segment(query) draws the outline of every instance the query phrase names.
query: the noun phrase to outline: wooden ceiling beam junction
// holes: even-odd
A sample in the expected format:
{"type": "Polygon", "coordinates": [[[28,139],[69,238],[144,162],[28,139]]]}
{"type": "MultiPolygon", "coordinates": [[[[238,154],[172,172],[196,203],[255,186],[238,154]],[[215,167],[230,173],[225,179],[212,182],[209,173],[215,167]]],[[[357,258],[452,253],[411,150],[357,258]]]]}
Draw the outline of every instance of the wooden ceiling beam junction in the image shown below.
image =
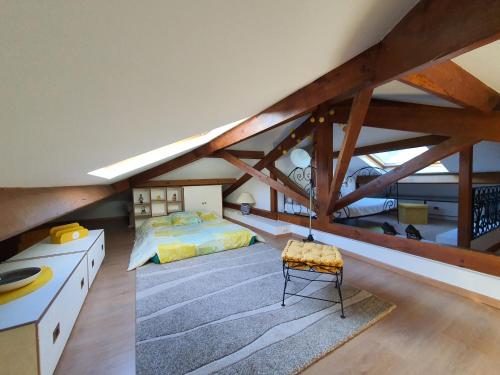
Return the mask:
{"type": "MultiPolygon", "coordinates": [[[[310,116],[295,129],[261,160],[255,164],[253,168],[260,171],[261,170],[272,164],[291,149],[312,133],[316,124],[316,120],[314,116],[310,116]]],[[[251,179],[252,175],[246,173],[238,179],[236,183],[224,190],[223,195],[225,197],[232,193],[246,182],[251,179]]]]}
{"type": "Polygon", "coordinates": [[[309,203],[309,199],[303,195],[281,184],[277,181],[270,178],[260,171],[249,165],[237,158],[232,155],[221,150],[220,155],[227,161],[236,167],[258,179],[260,181],[278,191],[290,197],[299,203],[307,207],[309,203]]]}

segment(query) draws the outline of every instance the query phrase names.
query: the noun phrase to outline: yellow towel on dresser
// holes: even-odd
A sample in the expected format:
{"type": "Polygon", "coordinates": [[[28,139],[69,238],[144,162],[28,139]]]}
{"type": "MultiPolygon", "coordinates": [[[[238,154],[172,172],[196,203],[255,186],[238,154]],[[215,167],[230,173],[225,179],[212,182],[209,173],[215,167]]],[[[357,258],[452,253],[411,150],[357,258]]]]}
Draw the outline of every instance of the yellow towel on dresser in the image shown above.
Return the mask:
{"type": "Polygon", "coordinates": [[[53,278],[53,273],[50,267],[41,267],[41,272],[38,278],[29,284],[17,289],[2,293],[0,293],[0,305],[9,303],[17,299],[25,296],[39,289],[49,282],[53,278]]]}

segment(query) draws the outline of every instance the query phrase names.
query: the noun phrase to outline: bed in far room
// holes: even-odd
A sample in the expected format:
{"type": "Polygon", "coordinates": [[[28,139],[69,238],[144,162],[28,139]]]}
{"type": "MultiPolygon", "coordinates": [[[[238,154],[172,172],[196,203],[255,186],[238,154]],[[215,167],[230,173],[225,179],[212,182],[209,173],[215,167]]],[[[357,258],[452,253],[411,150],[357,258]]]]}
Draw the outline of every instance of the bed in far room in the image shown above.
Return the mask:
{"type": "MultiPolygon", "coordinates": [[[[398,205],[398,184],[394,183],[382,189],[379,193],[380,196],[366,197],[352,203],[334,212],[332,218],[337,221],[344,221],[347,219],[354,219],[378,214],[397,209],[398,205]]],[[[354,191],[358,187],[360,179],[374,178],[388,172],[384,169],[373,167],[364,167],[357,170],[350,175],[346,177],[341,186],[340,197],[346,196],[354,191]]],[[[299,187],[304,190],[305,194],[309,194],[311,174],[314,180],[316,173],[314,169],[310,167],[304,168],[296,167],[288,174],[288,178],[299,187]]],[[[283,212],[298,215],[308,215],[308,209],[289,197],[283,195],[283,212]]],[[[313,189],[313,196],[316,197],[316,189],[313,189]]]]}
{"type": "Polygon", "coordinates": [[[177,212],[167,216],[155,217],[147,220],[136,230],[136,238],[129,264],[128,270],[132,270],[144,264],[150,260],[156,263],[166,263],[201,255],[205,255],[226,250],[244,247],[254,244],[256,241],[265,242],[262,238],[252,231],[246,228],[228,221],[213,212],[197,211],[193,212],[177,212]]]}

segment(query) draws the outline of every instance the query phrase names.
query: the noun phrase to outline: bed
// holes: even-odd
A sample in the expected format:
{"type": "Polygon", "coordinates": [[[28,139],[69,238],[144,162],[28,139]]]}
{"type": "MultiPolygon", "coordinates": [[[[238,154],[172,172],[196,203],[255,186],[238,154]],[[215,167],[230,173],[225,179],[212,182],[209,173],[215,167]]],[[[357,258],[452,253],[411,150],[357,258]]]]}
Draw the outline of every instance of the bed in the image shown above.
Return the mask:
{"type": "MultiPolygon", "coordinates": [[[[333,213],[333,219],[340,221],[353,218],[358,218],[383,213],[397,208],[398,204],[398,186],[397,183],[389,186],[377,196],[363,198],[333,213]]],[[[340,196],[344,196],[350,193],[356,189],[358,177],[363,177],[378,176],[388,172],[380,168],[372,167],[365,167],[357,170],[345,178],[341,188],[340,196]]],[[[309,167],[304,169],[297,167],[290,172],[288,176],[290,180],[300,187],[308,194],[311,188],[311,180],[314,181],[315,177],[314,168],[309,167]]],[[[298,215],[308,215],[308,209],[287,196],[283,196],[283,212],[298,215]]],[[[316,197],[316,190],[313,186],[313,196],[316,197]]]]}
{"type": "Polygon", "coordinates": [[[133,270],[151,260],[156,263],[166,263],[201,255],[205,255],[221,251],[243,247],[251,245],[257,241],[266,242],[253,231],[224,219],[212,212],[196,211],[198,212],[180,212],[165,216],[151,218],[147,220],[137,229],[135,242],[131,255],[128,270],[133,270]]]}

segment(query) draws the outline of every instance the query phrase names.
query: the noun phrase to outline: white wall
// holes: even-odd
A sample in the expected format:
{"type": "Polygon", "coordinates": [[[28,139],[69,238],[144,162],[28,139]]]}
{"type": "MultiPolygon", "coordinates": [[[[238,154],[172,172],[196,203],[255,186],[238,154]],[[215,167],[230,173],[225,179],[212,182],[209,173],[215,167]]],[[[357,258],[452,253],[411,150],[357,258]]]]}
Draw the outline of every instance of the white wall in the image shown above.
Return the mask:
{"type": "MultiPolygon", "coordinates": [[[[253,207],[265,210],[270,210],[270,187],[256,179],[257,178],[252,178],[228,196],[224,200],[231,203],[236,203],[239,196],[242,192],[247,192],[251,193],[257,203],[253,207]]],[[[269,175],[269,173],[265,168],[262,172],[267,175],[269,175]]]]}
{"type": "MultiPolygon", "coordinates": [[[[204,158],[187,165],[165,174],[158,176],[152,180],[167,180],[190,179],[223,178],[236,178],[243,174],[239,169],[222,159],[216,158],[204,158]]],[[[254,160],[244,160],[247,164],[254,165],[256,161],[254,160]]]]}

